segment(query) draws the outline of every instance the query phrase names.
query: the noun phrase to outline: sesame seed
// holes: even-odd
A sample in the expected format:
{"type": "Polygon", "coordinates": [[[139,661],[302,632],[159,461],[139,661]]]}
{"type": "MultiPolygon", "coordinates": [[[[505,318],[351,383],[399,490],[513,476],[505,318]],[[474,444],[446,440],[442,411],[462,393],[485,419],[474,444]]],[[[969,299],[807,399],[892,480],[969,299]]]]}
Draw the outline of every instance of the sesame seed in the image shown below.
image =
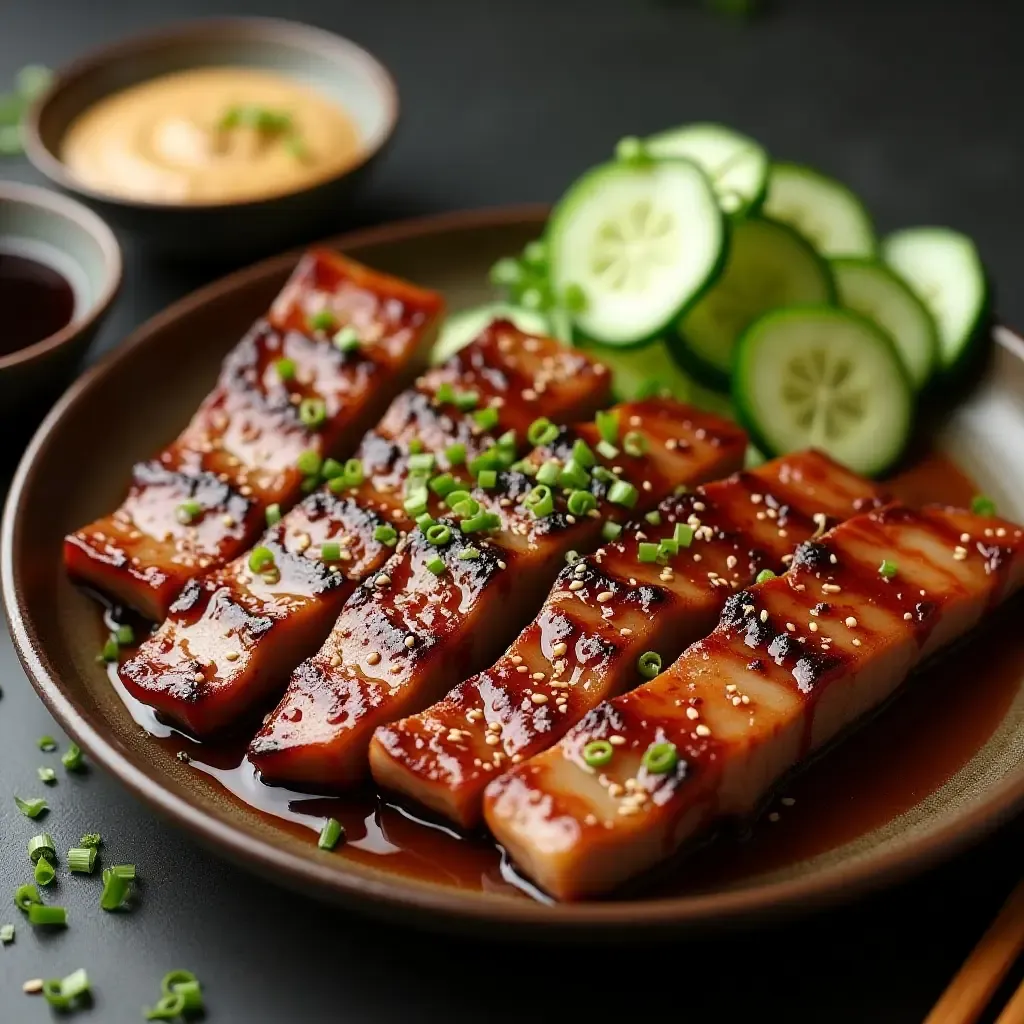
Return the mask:
{"type": "Polygon", "coordinates": [[[490,746],[496,746],[500,741],[498,734],[490,733],[485,736],[485,743],[490,746]]]}
{"type": "Polygon", "coordinates": [[[828,583],[824,583],[822,586],[822,591],[826,593],[837,593],[841,592],[841,586],[836,584],[828,583]]]}
{"type": "Polygon", "coordinates": [[[536,672],[532,674],[531,678],[536,681],[543,681],[545,677],[545,673],[541,672],[536,672]]]}
{"type": "Polygon", "coordinates": [[[729,555],[726,560],[726,564],[727,568],[732,569],[736,567],[738,561],[735,555],[729,555]]]}
{"type": "Polygon", "coordinates": [[[342,660],[339,654],[335,653],[330,656],[330,663],[331,667],[336,667],[340,666],[342,660]]]}
{"type": "Polygon", "coordinates": [[[970,540],[970,535],[967,533],[961,533],[959,540],[963,543],[968,543],[970,540]]]}
{"type": "Polygon", "coordinates": [[[787,622],[786,627],[787,631],[791,632],[795,632],[795,624],[791,622],[787,622]]]}
{"type": "Polygon", "coordinates": [[[861,646],[861,642],[858,638],[854,638],[852,641],[853,646],[857,647],[861,646]]]}
{"type": "Polygon", "coordinates": [[[850,628],[855,628],[858,624],[857,619],[852,616],[848,616],[845,620],[845,625],[850,628]]]}
{"type": "Polygon", "coordinates": [[[596,599],[600,603],[606,603],[614,597],[614,593],[611,591],[603,591],[598,594],[596,599]]]}
{"type": "Polygon", "coordinates": [[[753,494],[750,499],[752,504],[758,504],[762,502],[763,498],[762,494],[753,494]]]}
{"type": "Polygon", "coordinates": [[[196,671],[193,676],[194,681],[198,683],[203,682],[205,678],[204,674],[200,671],[196,671]]]}
{"type": "Polygon", "coordinates": [[[522,663],[523,659],[520,655],[512,655],[510,659],[514,665],[518,665],[522,663]]]}
{"type": "Polygon", "coordinates": [[[547,703],[549,699],[547,695],[542,693],[536,693],[536,692],[532,695],[531,699],[534,704],[541,705],[547,703]]]}
{"type": "Polygon", "coordinates": [[[367,661],[371,666],[379,664],[381,660],[381,656],[379,652],[374,651],[369,653],[367,657],[367,661]]]}
{"type": "Polygon", "coordinates": [[[613,746],[623,746],[626,742],[626,738],[620,735],[617,734],[609,736],[609,743],[613,746]]]}
{"type": "Polygon", "coordinates": [[[759,617],[761,622],[763,623],[767,622],[769,617],[767,609],[762,609],[759,617]]]}
{"type": "Polygon", "coordinates": [[[811,632],[817,632],[818,628],[818,624],[813,620],[808,623],[808,627],[811,632]]]}
{"type": "Polygon", "coordinates": [[[404,643],[406,647],[410,649],[414,647],[416,642],[416,637],[412,634],[410,634],[405,637],[404,643]]]}
{"type": "Polygon", "coordinates": [[[516,668],[517,672],[524,674],[528,672],[528,666],[524,665],[517,665],[516,668]]]}
{"type": "Polygon", "coordinates": [[[771,812],[768,816],[768,820],[773,823],[780,821],[780,816],[778,812],[771,812]]]}
{"type": "Polygon", "coordinates": [[[903,618],[905,621],[911,621],[913,617],[911,612],[910,611],[904,613],[903,618]]]}
{"type": "Polygon", "coordinates": [[[563,642],[558,642],[552,646],[552,656],[558,658],[566,654],[567,650],[567,645],[563,642]]]}
{"type": "Polygon", "coordinates": [[[573,579],[569,584],[569,591],[577,591],[583,588],[585,584],[580,579],[573,579]]]}
{"type": "Polygon", "coordinates": [[[505,560],[498,560],[497,565],[500,570],[505,570],[507,567],[505,560]]]}
{"type": "Polygon", "coordinates": [[[375,578],[374,585],[381,590],[391,585],[391,578],[386,574],[382,573],[375,578]]]}
{"type": "Polygon", "coordinates": [[[43,990],[43,980],[39,978],[28,980],[23,983],[22,990],[25,994],[37,994],[43,990]]]}
{"type": "Polygon", "coordinates": [[[835,554],[833,553],[829,555],[830,559],[830,563],[834,565],[838,564],[838,560],[835,554]]]}
{"type": "Polygon", "coordinates": [[[226,513],[222,518],[223,525],[229,528],[234,527],[236,524],[234,517],[226,513]]]}
{"type": "Polygon", "coordinates": [[[791,797],[784,797],[779,801],[782,805],[787,807],[795,805],[795,799],[791,797]]]}
{"type": "Polygon", "coordinates": [[[750,699],[748,695],[745,694],[741,696],[741,703],[745,705],[750,704],[750,699]]]}
{"type": "Polygon", "coordinates": [[[736,684],[730,684],[727,684],[725,688],[727,693],[734,693],[738,688],[736,684]]]}
{"type": "Polygon", "coordinates": [[[686,717],[691,720],[695,720],[699,718],[699,713],[696,708],[691,706],[686,709],[686,717]]]}
{"type": "Polygon", "coordinates": [[[711,730],[706,724],[700,723],[695,728],[695,732],[697,736],[705,738],[711,736],[711,730]]]}
{"type": "Polygon", "coordinates": [[[240,656],[239,652],[235,651],[230,651],[225,654],[226,660],[230,662],[237,661],[240,656]]]}
{"type": "Polygon", "coordinates": [[[620,635],[626,636],[630,636],[633,632],[631,628],[627,627],[622,627],[620,630],[620,635]]]}

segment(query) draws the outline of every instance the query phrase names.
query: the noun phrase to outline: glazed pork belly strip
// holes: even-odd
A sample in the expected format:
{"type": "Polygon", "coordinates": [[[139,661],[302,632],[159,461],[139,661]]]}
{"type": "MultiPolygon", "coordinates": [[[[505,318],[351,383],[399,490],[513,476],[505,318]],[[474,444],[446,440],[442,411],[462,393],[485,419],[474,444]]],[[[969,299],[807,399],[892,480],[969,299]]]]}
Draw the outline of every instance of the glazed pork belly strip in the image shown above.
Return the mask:
{"type": "Polygon", "coordinates": [[[290,507],[301,496],[307,477],[298,463],[305,452],[343,457],[351,453],[363,433],[379,419],[392,397],[413,380],[432,344],[443,308],[442,297],[324,250],[305,255],[271,308],[226,357],[216,385],[180,436],[154,458],[135,465],[128,495],[116,511],[66,536],[64,548],[65,565],[72,576],[153,620],[161,620],[185,584],[194,577],[237,556],[260,535],[268,506],[290,507]]]}
{"type": "Polygon", "coordinates": [[[491,782],[485,797],[486,823],[523,872],[559,900],[599,896],[672,856],[694,837],[723,819],[750,816],[782,775],[888,697],[917,665],[971,630],[988,611],[1024,584],[1024,542],[1020,528],[1002,520],[945,508],[912,511],[899,505],[853,518],[800,548],[789,572],[730,597],[717,628],[653,681],[594,709],[559,744],[491,782]]]}
{"type": "Polygon", "coordinates": [[[456,479],[468,482],[468,464],[498,442],[498,424],[522,435],[543,408],[565,417],[586,417],[607,400],[609,376],[604,367],[552,340],[525,336],[509,324],[496,324],[442,366],[430,370],[392,403],[379,425],[365,436],[354,464],[329,470],[341,473],[267,529],[259,543],[260,557],[250,552],[188,583],[161,626],[120,669],[121,680],[132,694],[200,738],[243,721],[282,688],[291,669],[320,646],[356,584],[383,564],[413,523],[406,510],[406,483],[424,461],[434,464],[456,479]],[[262,571],[255,571],[251,560],[266,562],[262,571]]]}
{"type": "Polygon", "coordinates": [[[606,519],[627,518],[629,506],[649,509],[677,487],[731,472],[742,462],[746,442],[741,431],[729,422],[661,398],[616,407],[611,421],[632,438],[621,451],[605,442],[595,422],[559,432],[531,455],[529,469],[501,472],[492,489],[477,487],[472,497],[498,526],[492,534],[465,533],[456,518],[445,518],[444,543],[434,544],[417,529],[380,574],[353,594],[320,652],[294,670],[284,698],[250,746],[250,758],[266,780],[334,791],[361,781],[368,774],[368,747],[375,728],[424,708],[495,657],[537,609],[571,549],[591,550],[599,541],[606,519]],[[578,478],[568,498],[558,484],[544,492],[555,473],[578,478]],[[578,497],[584,490],[592,507],[581,510],[578,497]],[[551,500],[545,509],[534,504],[538,493],[551,500]],[[580,460],[591,466],[579,480],[580,460]]]}
{"type": "Polygon", "coordinates": [[[652,523],[642,517],[628,526],[619,540],[563,569],[538,616],[491,668],[463,682],[444,699],[423,712],[378,729],[369,753],[374,779],[380,786],[425,806],[467,830],[480,824],[485,787],[502,769],[550,748],[590,709],[643,681],[638,662],[648,652],[655,652],[664,665],[712,629],[727,598],[766,569],[782,572],[797,545],[835,523],[881,503],[877,488],[816,451],[787,456],[662,502],[652,523]]]}

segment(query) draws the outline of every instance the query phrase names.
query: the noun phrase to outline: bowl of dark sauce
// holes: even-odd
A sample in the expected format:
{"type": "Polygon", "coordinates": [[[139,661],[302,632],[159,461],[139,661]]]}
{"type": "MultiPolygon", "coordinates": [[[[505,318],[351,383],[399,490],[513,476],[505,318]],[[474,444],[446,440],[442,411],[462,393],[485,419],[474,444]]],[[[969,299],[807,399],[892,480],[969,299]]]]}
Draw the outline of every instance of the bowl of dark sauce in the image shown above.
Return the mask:
{"type": "Polygon", "coordinates": [[[32,423],[64,389],[77,370],[92,339],[110,309],[121,283],[122,267],[120,249],[112,232],[100,218],[73,200],[46,190],[0,181],[0,409],[5,428],[32,423]]]}

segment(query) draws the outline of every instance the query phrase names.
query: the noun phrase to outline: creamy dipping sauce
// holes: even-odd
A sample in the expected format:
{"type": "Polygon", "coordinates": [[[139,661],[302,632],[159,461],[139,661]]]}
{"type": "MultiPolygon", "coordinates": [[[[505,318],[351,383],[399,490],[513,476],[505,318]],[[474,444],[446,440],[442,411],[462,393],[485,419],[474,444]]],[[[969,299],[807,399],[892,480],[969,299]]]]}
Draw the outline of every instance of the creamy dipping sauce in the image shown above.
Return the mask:
{"type": "Polygon", "coordinates": [[[246,67],[213,67],[188,70],[158,77],[99,100],[72,123],[62,143],[62,158],[71,172],[86,186],[122,197],[159,203],[213,204],[252,201],[297,191],[327,179],[358,161],[363,144],[353,120],[339,104],[313,89],[282,74],[246,67]]]}

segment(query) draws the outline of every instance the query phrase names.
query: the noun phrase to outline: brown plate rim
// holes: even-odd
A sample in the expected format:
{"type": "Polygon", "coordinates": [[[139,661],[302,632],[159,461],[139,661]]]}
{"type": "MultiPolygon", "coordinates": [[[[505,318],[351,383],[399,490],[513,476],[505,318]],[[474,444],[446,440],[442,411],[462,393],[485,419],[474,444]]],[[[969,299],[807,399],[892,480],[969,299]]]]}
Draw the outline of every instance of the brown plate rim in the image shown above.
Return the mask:
{"type": "Polygon", "coordinates": [[[177,22],[161,28],[137,33],[92,50],[57,70],[50,85],[30,106],[23,128],[26,153],[31,163],[50,180],[68,191],[114,207],[172,212],[177,210],[218,211],[260,207],[291,197],[311,193],[329,183],[352,175],[383,151],[392,139],[400,117],[400,95],[397,83],[389,68],[369,50],[347,37],[320,27],[282,18],[237,16],[200,18],[177,22]],[[358,160],[325,179],[318,180],[304,187],[265,197],[231,202],[166,203],[132,198],[93,188],[78,179],[59,156],[42,140],[40,121],[45,107],[60,93],[75,86],[79,79],[108,65],[132,58],[140,49],[175,40],[186,42],[190,39],[211,35],[229,36],[234,35],[278,41],[284,40],[325,53],[343,54],[361,61],[369,70],[381,92],[386,112],[385,127],[375,145],[362,149],[358,160]]]}
{"type": "MultiPolygon", "coordinates": [[[[23,667],[47,708],[82,747],[144,802],[212,848],[279,882],[364,910],[392,917],[399,915],[426,927],[481,931],[483,926],[499,923],[518,931],[544,929],[547,937],[570,932],[577,938],[642,937],[656,931],[718,927],[776,916],[792,915],[850,898],[891,883],[938,863],[986,834],[1024,805],[1024,765],[990,790],[985,798],[931,832],[876,855],[865,855],[851,863],[828,866],[798,877],[692,896],[570,904],[552,904],[465,891],[349,865],[342,871],[335,864],[299,855],[237,828],[168,788],[143,762],[116,749],[65,692],[53,665],[37,645],[31,619],[19,596],[25,561],[17,543],[21,523],[30,513],[23,499],[54,428],[82,394],[174,319],[262,276],[285,272],[297,257],[297,249],[236,272],[192,293],[145,322],[121,345],[74,383],[43,421],[26,450],[13,479],[0,529],[0,586],[10,631],[23,667]]],[[[441,232],[543,223],[547,207],[532,205],[446,213],[397,222],[341,235],[324,243],[342,249],[397,242],[441,232]]],[[[997,343],[1024,360],[1024,339],[1008,331],[996,331],[997,343]]]]}

